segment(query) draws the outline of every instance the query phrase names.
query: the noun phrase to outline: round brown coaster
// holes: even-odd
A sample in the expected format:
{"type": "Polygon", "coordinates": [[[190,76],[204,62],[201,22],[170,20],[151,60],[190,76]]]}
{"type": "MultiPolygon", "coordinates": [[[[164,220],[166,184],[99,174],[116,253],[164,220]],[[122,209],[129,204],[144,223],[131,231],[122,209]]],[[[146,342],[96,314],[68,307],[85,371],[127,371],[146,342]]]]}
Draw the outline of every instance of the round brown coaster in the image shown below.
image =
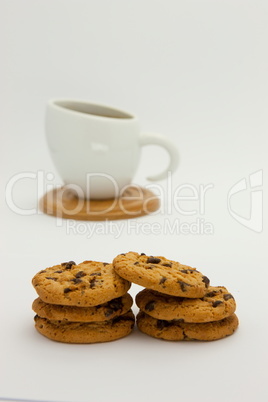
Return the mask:
{"type": "Polygon", "coordinates": [[[40,209],[47,214],[67,219],[96,221],[107,220],[130,219],[149,214],[159,209],[160,205],[160,199],[152,192],[144,188],[136,186],[129,186],[119,198],[100,200],[90,200],[79,198],[69,187],[62,187],[46,193],[40,201],[40,209]]]}

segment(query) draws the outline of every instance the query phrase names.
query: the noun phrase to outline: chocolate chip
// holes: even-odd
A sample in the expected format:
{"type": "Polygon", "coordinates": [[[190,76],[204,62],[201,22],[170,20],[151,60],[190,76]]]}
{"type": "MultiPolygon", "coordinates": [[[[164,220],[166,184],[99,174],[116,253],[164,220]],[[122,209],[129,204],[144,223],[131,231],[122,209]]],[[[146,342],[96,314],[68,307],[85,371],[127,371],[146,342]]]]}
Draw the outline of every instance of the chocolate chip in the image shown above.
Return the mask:
{"type": "Polygon", "coordinates": [[[212,291],[208,293],[204,296],[207,297],[214,297],[219,293],[216,291],[212,291]]]}
{"type": "Polygon", "coordinates": [[[170,325],[170,323],[168,321],[164,320],[157,320],[157,328],[160,330],[162,330],[170,325]]]}
{"type": "Polygon", "coordinates": [[[64,291],[65,294],[70,292],[73,290],[69,288],[65,288],[64,291]]]}
{"type": "Polygon", "coordinates": [[[83,271],[79,271],[79,272],[75,274],[76,279],[77,278],[80,278],[86,276],[86,273],[83,271]]]}
{"type": "Polygon", "coordinates": [[[202,276],[202,282],[204,282],[206,287],[208,287],[210,282],[210,281],[206,276],[202,276]]]}
{"type": "Polygon", "coordinates": [[[162,277],[159,282],[159,284],[164,284],[166,282],[167,278],[166,277],[162,277]]]}
{"type": "Polygon", "coordinates": [[[65,267],[65,269],[71,269],[73,265],[75,265],[77,264],[73,261],[68,261],[70,262],[65,262],[60,265],[65,267]]]}
{"type": "Polygon", "coordinates": [[[65,262],[61,263],[61,266],[66,266],[67,264],[74,263],[73,261],[68,261],[70,262],[65,262]]]}
{"type": "Polygon", "coordinates": [[[57,270],[59,271],[54,271],[54,273],[62,273],[64,271],[61,270],[57,270]]]}
{"type": "Polygon", "coordinates": [[[216,307],[224,302],[220,301],[222,300],[217,300],[212,303],[212,307],[216,307]]]}
{"type": "Polygon", "coordinates": [[[125,256],[127,254],[124,253],[119,254],[125,256]]]}
{"type": "Polygon", "coordinates": [[[153,311],[155,307],[155,302],[153,301],[149,301],[145,306],[145,310],[151,312],[149,311],[153,311]]]}
{"type": "Polygon", "coordinates": [[[95,273],[91,273],[90,276],[101,276],[101,273],[99,272],[93,272],[95,273]]]}
{"type": "Polygon", "coordinates": [[[57,281],[57,278],[51,277],[46,277],[46,279],[50,280],[57,281]]]}
{"type": "Polygon", "coordinates": [[[82,282],[84,282],[79,278],[74,278],[70,280],[75,284],[78,284],[82,282]]]}
{"type": "Polygon", "coordinates": [[[111,308],[108,308],[105,312],[105,317],[110,317],[114,312],[115,311],[111,308]]]}
{"type": "Polygon", "coordinates": [[[110,308],[111,308],[115,311],[117,311],[123,308],[122,298],[121,297],[116,299],[111,300],[108,304],[110,308]]]}
{"type": "Polygon", "coordinates": [[[106,262],[105,262],[102,264],[105,266],[110,264],[106,262]]]}
{"type": "Polygon", "coordinates": [[[187,274],[189,273],[196,272],[198,272],[196,270],[192,269],[182,269],[184,270],[180,270],[180,272],[187,274]]]}
{"type": "Polygon", "coordinates": [[[121,297],[116,299],[111,300],[108,304],[109,304],[109,308],[110,306],[114,311],[118,311],[118,310],[122,309],[123,305],[122,299],[121,297]]]}
{"type": "Polygon", "coordinates": [[[157,264],[161,262],[161,259],[154,257],[150,256],[152,257],[150,257],[147,259],[147,263],[157,264]]]}
{"type": "Polygon", "coordinates": [[[46,271],[47,270],[43,270],[39,271],[39,274],[45,273],[46,271]]]}
{"type": "Polygon", "coordinates": [[[138,265],[140,263],[138,261],[133,264],[134,265],[138,265]]]}
{"type": "Polygon", "coordinates": [[[115,318],[112,320],[112,324],[119,323],[117,322],[124,321],[132,321],[133,323],[134,319],[131,317],[130,317],[122,315],[123,316],[119,316],[115,318]]]}
{"type": "Polygon", "coordinates": [[[171,269],[172,265],[171,263],[162,263],[161,265],[165,267],[170,267],[171,269]]]}
{"type": "Polygon", "coordinates": [[[224,294],[223,299],[224,297],[225,302],[226,301],[230,299],[233,299],[234,297],[230,294],[224,294]]]}
{"type": "Polygon", "coordinates": [[[189,284],[179,280],[176,282],[179,283],[182,291],[184,292],[187,291],[187,286],[189,287],[193,286],[189,284]]]}
{"type": "Polygon", "coordinates": [[[95,277],[91,279],[90,280],[90,289],[91,289],[95,288],[96,284],[96,278],[95,277]]]}
{"type": "Polygon", "coordinates": [[[141,253],[140,256],[147,255],[145,253],[141,253]]]}

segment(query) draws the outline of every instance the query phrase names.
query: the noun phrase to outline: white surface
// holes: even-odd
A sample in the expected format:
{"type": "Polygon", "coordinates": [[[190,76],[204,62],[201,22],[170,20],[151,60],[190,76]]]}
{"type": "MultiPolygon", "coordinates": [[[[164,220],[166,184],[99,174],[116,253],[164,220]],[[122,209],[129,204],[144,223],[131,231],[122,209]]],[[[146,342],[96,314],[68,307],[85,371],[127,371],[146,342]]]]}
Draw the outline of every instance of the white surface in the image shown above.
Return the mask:
{"type": "MultiPolygon", "coordinates": [[[[109,226],[105,224],[60,222],[43,214],[20,215],[9,207],[1,196],[1,219],[0,398],[40,399],[50,401],[152,401],[173,400],[209,402],[267,401],[267,335],[267,220],[266,201],[264,207],[263,220],[259,221],[261,206],[259,195],[266,197],[267,169],[267,106],[268,98],[267,67],[268,3],[264,1],[174,1],[57,1],[1,0],[0,5],[1,85],[1,149],[0,154],[2,195],[12,176],[28,171],[29,177],[15,182],[12,199],[18,208],[36,208],[37,200],[49,185],[59,183],[45,143],[44,128],[44,112],[47,99],[54,97],[74,97],[92,100],[128,110],[139,115],[144,129],[163,133],[176,142],[182,158],[180,167],[169,186],[164,182],[158,183],[166,190],[160,213],[132,221],[121,221],[109,226]],[[40,269],[62,261],[92,259],[111,261],[115,254],[130,250],[165,256],[197,267],[210,277],[212,284],[226,286],[236,297],[240,328],[234,336],[212,343],[170,343],[152,339],[135,331],[131,336],[116,342],[97,345],[67,345],[51,342],[34,331],[31,303],[35,296],[31,283],[32,276],[40,269]],[[228,211],[227,199],[230,189],[244,177],[249,187],[249,174],[263,171],[263,183],[256,187],[254,197],[249,188],[233,195],[230,201],[231,210],[245,218],[250,216],[250,200],[252,195],[252,230],[238,222],[228,211]],[[197,200],[174,201],[174,191],[186,182],[200,190],[202,185],[211,185],[205,196],[205,211],[197,200]],[[202,222],[210,223],[213,234],[192,234],[202,222]],[[173,233],[168,228],[168,223],[179,222],[185,225],[173,233]],[[186,222],[193,225],[187,235],[186,222]],[[39,187],[35,178],[39,170],[39,187]],[[186,216],[182,209],[194,214],[186,216]]],[[[146,185],[144,177],[167,166],[167,156],[156,147],[153,154],[149,148],[144,150],[135,182],[146,185]]],[[[259,173],[252,181],[256,184],[262,178],[259,173]]],[[[140,288],[133,285],[132,295],[140,288]]]]}

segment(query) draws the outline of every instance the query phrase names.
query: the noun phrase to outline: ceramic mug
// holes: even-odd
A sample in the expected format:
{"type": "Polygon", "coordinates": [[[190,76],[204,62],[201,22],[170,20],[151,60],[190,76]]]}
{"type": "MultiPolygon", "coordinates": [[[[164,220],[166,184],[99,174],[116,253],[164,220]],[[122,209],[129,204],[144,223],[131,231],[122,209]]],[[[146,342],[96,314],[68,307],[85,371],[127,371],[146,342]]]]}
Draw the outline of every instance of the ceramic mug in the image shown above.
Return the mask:
{"type": "Polygon", "coordinates": [[[89,199],[104,199],[118,197],[123,189],[131,183],[139,163],[141,147],[150,144],[162,146],[168,151],[170,158],[169,165],[165,171],[147,179],[153,181],[160,180],[166,177],[168,172],[172,172],[176,169],[178,162],[178,153],[174,144],[163,135],[141,132],[139,119],[133,114],[108,106],[79,100],[63,99],[55,99],[48,102],[46,114],[46,136],[51,156],[57,170],[66,185],[74,185],[81,190],[83,197],[89,199]]]}

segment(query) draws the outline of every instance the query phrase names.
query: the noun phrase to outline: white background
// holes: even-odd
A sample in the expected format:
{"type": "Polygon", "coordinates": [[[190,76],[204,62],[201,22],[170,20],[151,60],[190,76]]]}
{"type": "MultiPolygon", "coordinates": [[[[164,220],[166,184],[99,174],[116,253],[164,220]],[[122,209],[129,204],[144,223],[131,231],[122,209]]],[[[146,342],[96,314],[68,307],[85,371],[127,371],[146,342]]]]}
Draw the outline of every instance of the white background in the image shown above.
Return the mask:
{"type": "MultiPolygon", "coordinates": [[[[49,401],[154,401],[171,400],[217,402],[267,401],[267,335],[267,237],[265,187],[267,181],[268,31],[268,2],[259,0],[109,0],[90,1],[74,0],[0,0],[0,34],[1,56],[0,70],[1,106],[0,132],[1,140],[0,163],[1,184],[0,347],[0,398],[39,399],[49,401]],[[40,269],[68,260],[82,261],[86,259],[111,261],[115,255],[129,250],[164,256],[195,266],[211,279],[212,284],[226,286],[235,295],[240,326],[236,334],[223,340],[209,343],[178,343],[156,340],[136,331],[129,337],[112,343],[92,345],[67,345],[49,341],[34,330],[31,306],[35,293],[30,279],[40,269]],[[159,213],[132,221],[119,221],[109,228],[103,223],[69,227],[68,221],[58,222],[53,218],[37,213],[27,216],[16,213],[7,205],[4,195],[6,186],[13,176],[23,172],[44,172],[45,180],[38,193],[36,179],[21,179],[13,188],[13,201],[21,210],[36,208],[38,199],[46,189],[46,183],[60,184],[46,146],[44,131],[44,113],[47,100],[54,97],[75,97],[112,105],[137,114],[140,118],[144,129],[164,133],[176,143],[181,155],[181,163],[172,180],[172,188],[188,183],[199,189],[200,185],[214,185],[205,195],[205,210],[203,214],[197,201],[182,201],[168,210],[172,197],[164,202],[159,213]],[[256,232],[242,225],[229,214],[227,203],[228,191],[239,181],[260,170],[263,174],[263,185],[256,189],[264,192],[263,231],[256,232]],[[212,224],[213,235],[164,231],[166,222],[195,223],[201,220],[212,224]],[[46,179],[48,172],[54,174],[53,182],[46,179]],[[161,229],[153,232],[153,222],[161,229]],[[185,216],[182,209],[194,214],[185,216]]],[[[167,155],[156,147],[146,147],[134,182],[147,186],[145,177],[162,169],[167,164],[167,155]]],[[[250,219],[250,188],[232,197],[231,204],[235,213],[250,219]]],[[[131,292],[134,296],[140,288],[134,285],[131,292]]],[[[253,208],[262,209],[259,202],[253,208]]]]}

